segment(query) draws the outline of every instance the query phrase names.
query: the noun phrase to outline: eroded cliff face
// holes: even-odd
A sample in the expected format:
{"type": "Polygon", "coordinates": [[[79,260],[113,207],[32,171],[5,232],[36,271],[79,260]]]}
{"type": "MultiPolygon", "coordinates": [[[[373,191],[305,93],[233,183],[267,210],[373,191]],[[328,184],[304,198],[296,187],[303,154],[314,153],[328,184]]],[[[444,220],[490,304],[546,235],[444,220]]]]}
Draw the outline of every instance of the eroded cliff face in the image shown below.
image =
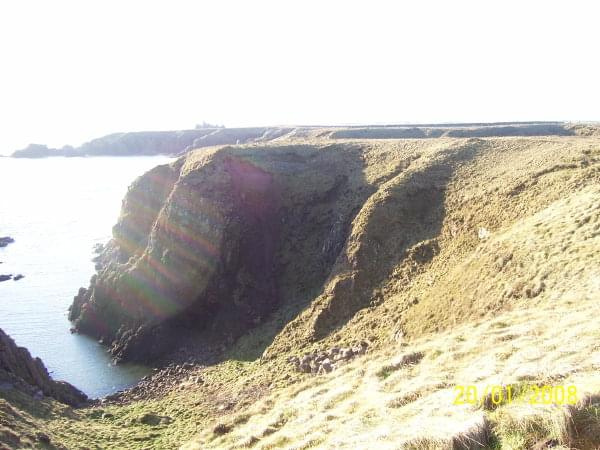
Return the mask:
{"type": "Polygon", "coordinates": [[[0,329],[0,382],[3,390],[18,389],[35,396],[42,394],[52,397],[61,402],[73,406],[79,406],[87,400],[87,396],[67,382],[52,380],[46,368],[40,358],[33,358],[27,349],[16,345],[12,338],[0,329]]]}
{"type": "Polygon", "coordinates": [[[263,321],[282,301],[282,297],[317,288],[324,280],[344,241],[346,228],[356,205],[342,199],[356,196],[366,185],[361,181],[361,147],[356,145],[290,146],[266,148],[227,147],[193,154],[170,165],[157,167],[136,181],[131,187],[124,201],[121,217],[113,231],[114,237],[100,257],[99,272],[93,277],[89,288],[80,290],[69,312],[77,330],[94,336],[110,344],[112,354],[119,360],[150,360],[174,348],[183,330],[204,331],[216,341],[229,342],[263,321]],[[295,269],[295,251],[313,266],[295,269]]]}
{"type": "MultiPolygon", "coordinates": [[[[196,347],[224,347],[243,335],[235,348],[246,358],[273,358],[325,338],[335,342],[342,335],[373,341],[386,329],[395,334],[433,332],[461,321],[458,307],[438,311],[432,304],[443,298],[453,301],[439,275],[433,278],[428,273],[447,274],[480,244],[479,229],[486,235],[544,208],[563,194],[556,186],[574,183],[581,187],[598,182],[597,140],[590,138],[502,139],[441,139],[392,141],[343,141],[335,144],[238,146],[192,152],[171,165],[157,167],[136,181],[128,191],[114,236],[101,256],[99,269],[88,288],[80,291],[69,313],[77,329],[105,341],[116,359],[148,361],[178,349],[187,332],[199,333],[190,342],[196,347]],[[430,300],[422,292],[431,292],[430,300]]],[[[489,312],[510,302],[500,302],[484,310],[489,312]]]]}

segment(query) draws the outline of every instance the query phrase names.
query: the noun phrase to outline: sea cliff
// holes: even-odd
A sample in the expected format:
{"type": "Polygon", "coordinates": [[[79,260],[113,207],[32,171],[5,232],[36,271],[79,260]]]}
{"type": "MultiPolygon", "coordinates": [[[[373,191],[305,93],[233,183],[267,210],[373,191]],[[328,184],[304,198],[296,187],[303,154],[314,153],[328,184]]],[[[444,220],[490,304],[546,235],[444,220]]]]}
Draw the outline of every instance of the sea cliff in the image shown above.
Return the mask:
{"type": "Polygon", "coordinates": [[[51,378],[41,359],[32,357],[27,349],[16,345],[12,338],[0,329],[0,385],[2,390],[9,390],[16,389],[24,392],[34,397],[40,398],[45,395],[72,406],[78,406],[84,404],[87,399],[86,395],[73,386],[63,381],[56,381],[51,378]]]}

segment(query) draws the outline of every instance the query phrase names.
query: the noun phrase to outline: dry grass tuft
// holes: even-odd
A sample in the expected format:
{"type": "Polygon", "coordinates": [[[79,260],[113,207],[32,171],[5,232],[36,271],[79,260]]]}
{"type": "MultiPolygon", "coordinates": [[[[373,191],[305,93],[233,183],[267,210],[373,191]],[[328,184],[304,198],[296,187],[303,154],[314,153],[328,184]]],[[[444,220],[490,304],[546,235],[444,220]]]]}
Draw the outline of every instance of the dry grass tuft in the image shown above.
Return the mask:
{"type": "Polygon", "coordinates": [[[390,376],[394,372],[404,367],[411,365],[418,364],[425,355],[421,352],[414,352],[400,356],[399,361],[396,361],[391,364],[386,365],[379,369],[376,374],[380,379],[384,379],[390,376]]]}

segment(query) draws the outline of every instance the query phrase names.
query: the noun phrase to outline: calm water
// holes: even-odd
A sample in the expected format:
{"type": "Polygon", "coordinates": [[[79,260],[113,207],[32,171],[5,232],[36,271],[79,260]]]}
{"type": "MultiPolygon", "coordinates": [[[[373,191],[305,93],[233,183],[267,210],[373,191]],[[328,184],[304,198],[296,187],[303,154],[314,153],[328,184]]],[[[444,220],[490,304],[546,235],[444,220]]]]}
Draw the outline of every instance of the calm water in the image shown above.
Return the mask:
{"type": "Polygon", "coordinates": [[[56,158],[33,160],[0,158],[0,236],[10,235],[16,242],[0,250],[0,274],[22,274],[26,277],[18,281],[0,282],[0,328],[12,336],[18,345],[27,347],[33,355],[41,357],[54,378],[69,381],[92,397],[99,397],[131,385],[147,372],[143,367],[127,365],[111,365],[109,355],[95,340],[68,332],[71,325],[67,319],[67,309],[80,286],[87,286],[94,269],[92,261],[94,244],[107,242],[119,213],[122,199],[131,182],[150,168],[171,161],[166,157],[98,157],[94,158],[56,158]]]}

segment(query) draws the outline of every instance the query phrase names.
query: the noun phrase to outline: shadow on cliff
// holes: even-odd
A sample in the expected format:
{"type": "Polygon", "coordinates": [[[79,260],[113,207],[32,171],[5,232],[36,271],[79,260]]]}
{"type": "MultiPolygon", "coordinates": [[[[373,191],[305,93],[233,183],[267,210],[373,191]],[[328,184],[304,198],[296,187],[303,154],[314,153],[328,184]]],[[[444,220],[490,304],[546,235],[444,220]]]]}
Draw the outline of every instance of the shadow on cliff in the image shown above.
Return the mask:
{"type": "Polygon", "coordinates": [[[371,204],[365,213],[365,226],[354,230],[358,250],[341,255],[341,268],[324,294],[324,305],[313,319],[311,338],[317,340],[322,339],[347,323],[360,309],[384,302],[384,285],[390,281],[405,284],[440,252],[436,237],[440,234],[446,213],[445,200],[448,183],[452,180],[457,166],[473,157],[481,147],[481,142],[473,140],[455,149],[445,150],[429,162],[400,174],[369,200],[371,204]]]}
{"type": "Polygon", "coordinates": [[[483,147],[480,140],[470,140],[458,147],[442,151],[429,160],[404,167],[379,187],[369,186],[363,178],[366,194],[356,204],[344,225],[334,259],[310,292],[303,295],[301,302],[283,304],[275,319],[261,329],[262,339],[251,339],[257,345],[253,348],[244,345],[234,356],[244,359],[259,358],[270,345],[269,353],[289,351],[291,345],[303,345],[323,339],[342,327],[362,308],[376,305],[385,300],[381,289],[389,279],[395,280],[401,283],[406,282],[439,252],[436,238],[440,233],[446,213],[445,202],[447,185],[454,175],[457,166],[470,159],[483,147]],[[357,214],[362,217],[352,223],[357,214]]]}
{"type": "MultiPolygon", "coordinates": [[[[225,278],[219,279],[221,284],[229,278],[239,279],[249,270],[270,275],[272,281],[277,301],[272,303],[271,309],[253,317],[255,323],[244,329],[251,313],[235,306],[241,304],[252,305],[252,301],[237,297],[230,291],[226,294],[233,299],[214,308],[206,330],[195,341],[217,342],[219,335],[224,346],[230,349],[218,359],[256,360],[285,326],[296,317],[319,295],[346,241],[351,224],[362,205],[375,191],[375,187],[368,184],[363,174],[364,164],[362,148],[357,145],[337,144],[321,148],[307,148],[302,151],[275,152],[269,157],[275,174],[278,206],[277,213],[269,216],[267,222],[244,231],[245,238],[238,249],[233,252],[238,255],[238,262],[225,278]],[[271,256],[257,260],[256,254],[271,256]]],[[[190,324],[190,315],[185,313],[176,320],[190,324]]]]}
{"type": "Polygon", "coordinates": [[[82,291],[71,310],[71,317],[77,318],[78,329],[113,343],[110,350],[116,359],[142,362],[194,360],[209,363],[232,357],[223,350],[236,349],[239,359],[256,359],[286,324],[295,317],[319,294],[345,242],[350,224],[364,202],[376,190],[364,180],[363,148],[355,144],[269,146],[268,152],[260,148],[227,147],[218,150],[211,159],[180,176],[176,183],[169,178],[170,194],[165,194],[156,180],[166,178],[163,173],[150,173],[129,192],[119,224],[115,229],[118,263],[101,272],[90,288],[82,291]],[[127,250],[130,242],[139,250],[137,254],[127,250]],[[113,329],[99,328],[97,324],[110,324],[113,329]]]}

